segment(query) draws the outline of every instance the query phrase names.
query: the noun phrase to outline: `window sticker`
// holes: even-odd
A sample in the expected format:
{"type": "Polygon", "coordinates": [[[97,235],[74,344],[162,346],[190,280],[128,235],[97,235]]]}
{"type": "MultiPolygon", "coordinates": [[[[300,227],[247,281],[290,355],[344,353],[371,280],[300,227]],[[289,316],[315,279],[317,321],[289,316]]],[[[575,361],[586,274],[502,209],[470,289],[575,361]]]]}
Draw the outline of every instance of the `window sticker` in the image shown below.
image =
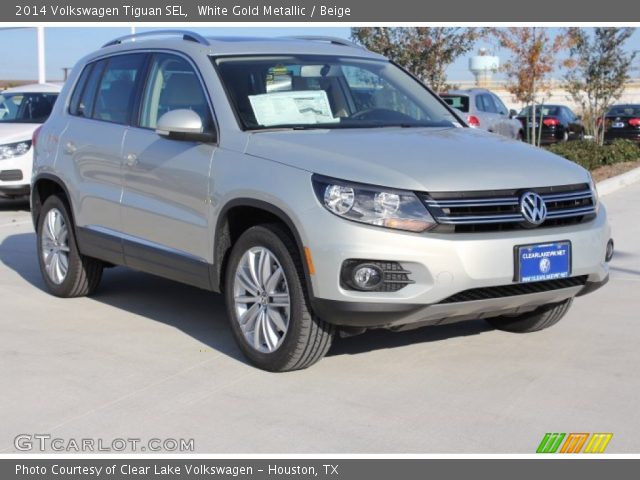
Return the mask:
{"type": "Polygon", "coordinates": [[[339,122],[339,118],[333,117],[327,95],[324,90],[306,90],[302,91],[284,91],[248,96],[258,124],[265,126],[299,124],[310,124],[339,122]]]}

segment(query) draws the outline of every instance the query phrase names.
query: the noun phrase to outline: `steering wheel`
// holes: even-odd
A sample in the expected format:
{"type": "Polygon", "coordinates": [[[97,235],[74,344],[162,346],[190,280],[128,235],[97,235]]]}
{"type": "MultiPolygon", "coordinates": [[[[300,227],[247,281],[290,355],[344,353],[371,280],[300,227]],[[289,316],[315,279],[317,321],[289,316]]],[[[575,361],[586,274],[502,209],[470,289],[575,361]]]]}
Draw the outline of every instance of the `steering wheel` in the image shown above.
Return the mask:
{"type": "Polygon", "coordinates": [[[403,123],[408,122],[415,122],[414,118],[405,114],[394,110],[383,108],[368,108],[355,113],[350,118],[355,120],[376,121],[380,121],[399,122],[403,123]]]}

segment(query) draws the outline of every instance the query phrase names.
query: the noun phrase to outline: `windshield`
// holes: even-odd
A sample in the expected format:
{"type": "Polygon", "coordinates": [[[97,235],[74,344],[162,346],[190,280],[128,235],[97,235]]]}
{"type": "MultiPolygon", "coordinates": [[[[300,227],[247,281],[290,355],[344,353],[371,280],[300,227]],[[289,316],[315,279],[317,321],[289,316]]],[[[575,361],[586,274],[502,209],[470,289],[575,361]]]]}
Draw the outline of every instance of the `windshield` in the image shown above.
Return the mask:
{"type": "MultiPolygon", "coordinates": [[[[560,113],[559,108],[554,106],[536,106],[536,116],[540,116],[542,111],[542,116],[558,116],[560,113]]],[[[530,106],[524,108],[518,115],[523,117],[527,116],[531,116],[531,112],[532,110],[530,106]]]]}
{"type": "Polygon", "coordinates": [[[452,127],[459,122],[440,101],[421,84],[389,62],[350,58],[315,56],[271,56],[267,57],[223,57],[215,60],[232,105],[245,129],[283,128],[369,128],[395,126],[408,127],[452,127]]]}
{"type": "Polygon", "coordinates": [[[469,112],[469,97],[466,95],[441,94],[441,98],[451,107],[456,108],[461,111],[466,113],[469,112]]]}
{"type": "Polygon", "coordinates": [[[0,123],[44,123],[50,114],[58,94],[56,93],[6,93],[0,94],[0,123]]]}

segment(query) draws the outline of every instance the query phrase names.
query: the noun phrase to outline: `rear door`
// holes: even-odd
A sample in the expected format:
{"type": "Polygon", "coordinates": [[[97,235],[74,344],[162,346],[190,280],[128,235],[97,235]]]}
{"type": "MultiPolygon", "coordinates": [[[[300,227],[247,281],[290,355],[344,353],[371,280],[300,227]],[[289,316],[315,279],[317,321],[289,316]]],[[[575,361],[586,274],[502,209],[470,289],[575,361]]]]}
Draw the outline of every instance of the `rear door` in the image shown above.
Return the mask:
{"type": "Polygon", "coordinates": [[[122,145],[125,131],[129,122],[146,55],[141,53],[112,56],[89,64],[83,71],[71,98],[67,126],[60,139],[62,161],[67,163],[62,170],[72,176],[69,180],[74,187],[73,196],[75,219],[84,253],[118,263],[122,263],[122,249],[118,234],[121,230],[120,203],[122,192],[122,145]]]}
{"type": "Polygon", "coordinates": [[[129,266],[203,287],[208,287],[208,258],[212,257],[213,248],[210,240],[214,227],[210,222],[209,175],[217,144],[169,139],[154,133],[158,120],[164,113],[178,109],[188,109],[197,113],[201,118],[206,131],[214,130],[212,109],[198,71],[189,59],[178,54],[159,52],[152,55],[142,96],[139,117],[136,124],[126,132],[123,151],[124,163],[124,188],[122,198],[122,229],[126,237],[124,244],[125,262],[129,266]]]}

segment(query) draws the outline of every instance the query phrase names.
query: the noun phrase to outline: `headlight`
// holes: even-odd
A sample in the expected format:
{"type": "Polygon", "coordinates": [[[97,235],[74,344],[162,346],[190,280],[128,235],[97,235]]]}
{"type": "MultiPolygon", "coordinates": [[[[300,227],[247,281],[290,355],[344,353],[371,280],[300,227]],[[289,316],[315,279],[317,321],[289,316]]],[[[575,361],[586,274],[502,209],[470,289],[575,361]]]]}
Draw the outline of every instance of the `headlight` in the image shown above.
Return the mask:
{"type": "Polygon", "coordinates": [[[319,200],[327,210],[346,219],[362,223],[389,228],[414,232],[422,232],[436,225],[436,223],[426,208],[413,192],[405,191],[352,183],[320,176],[314,174],[313,179],[314,189],[319,200]]]}
{"type": "Polygon", "coordinates": [[[23,155],[27,153],[31,147],[32,142],[29,140],[20,142],[10,144],[0,145],[0,160],[11,158],[23,155]]]}

